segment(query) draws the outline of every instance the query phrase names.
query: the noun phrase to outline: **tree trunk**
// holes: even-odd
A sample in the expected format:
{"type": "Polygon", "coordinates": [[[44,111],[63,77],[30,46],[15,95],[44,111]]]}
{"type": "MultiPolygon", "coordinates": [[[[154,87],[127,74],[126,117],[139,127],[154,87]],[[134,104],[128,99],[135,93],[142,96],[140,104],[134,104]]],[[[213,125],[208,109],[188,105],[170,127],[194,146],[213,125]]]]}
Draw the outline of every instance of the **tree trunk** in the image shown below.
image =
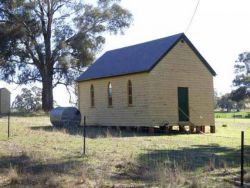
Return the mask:
{"type": "Polygon", "coordinates": [[[49,112],[52,108],[53,110],[53,91],[52,76],[45,76],[43,80],[42,81],[42,107],[45,112],[49,112]]]}

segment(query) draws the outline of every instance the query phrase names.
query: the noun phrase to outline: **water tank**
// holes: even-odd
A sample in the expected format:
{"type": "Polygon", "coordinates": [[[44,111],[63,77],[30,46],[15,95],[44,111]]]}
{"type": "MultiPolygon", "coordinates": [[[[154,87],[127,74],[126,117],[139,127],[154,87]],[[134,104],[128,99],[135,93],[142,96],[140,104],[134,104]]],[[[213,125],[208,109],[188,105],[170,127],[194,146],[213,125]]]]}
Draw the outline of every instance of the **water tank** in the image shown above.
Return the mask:
{"type": "Polygon", "coordinates": [[[80,126],[81,118],[81,114],[79,110],[77,108],[73,107],[57,107],[50,111],[50,120],[53,126],[60,127],[73,127],[80,126]]]}

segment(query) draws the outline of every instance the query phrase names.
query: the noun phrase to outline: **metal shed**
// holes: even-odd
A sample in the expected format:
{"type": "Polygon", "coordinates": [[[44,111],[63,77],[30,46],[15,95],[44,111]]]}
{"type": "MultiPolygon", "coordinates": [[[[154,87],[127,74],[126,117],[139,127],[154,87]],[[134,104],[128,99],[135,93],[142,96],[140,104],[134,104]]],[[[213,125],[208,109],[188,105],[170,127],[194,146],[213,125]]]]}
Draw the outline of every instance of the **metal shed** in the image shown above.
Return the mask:
{"type": "Polygon", "coordinates": [[[6,114],[10,112],[10,96],[11,94],[9,90],[5,88],[0,88],[0,115],[2,115],[6,114]]]}

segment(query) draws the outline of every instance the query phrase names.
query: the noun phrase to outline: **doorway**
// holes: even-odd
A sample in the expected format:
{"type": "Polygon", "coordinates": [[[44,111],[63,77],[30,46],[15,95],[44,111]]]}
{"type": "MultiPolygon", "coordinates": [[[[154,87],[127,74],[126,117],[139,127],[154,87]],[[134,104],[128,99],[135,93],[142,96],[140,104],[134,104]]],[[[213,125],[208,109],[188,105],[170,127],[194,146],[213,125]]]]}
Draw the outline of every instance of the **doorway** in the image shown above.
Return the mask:
{"type": "Polygon", "coordinates": [[[186,87],[178,87],[178,110],[179,120],[180,122],[184,122],[189,121],[189,107],[188,92],[188,88],[186,87]]]}

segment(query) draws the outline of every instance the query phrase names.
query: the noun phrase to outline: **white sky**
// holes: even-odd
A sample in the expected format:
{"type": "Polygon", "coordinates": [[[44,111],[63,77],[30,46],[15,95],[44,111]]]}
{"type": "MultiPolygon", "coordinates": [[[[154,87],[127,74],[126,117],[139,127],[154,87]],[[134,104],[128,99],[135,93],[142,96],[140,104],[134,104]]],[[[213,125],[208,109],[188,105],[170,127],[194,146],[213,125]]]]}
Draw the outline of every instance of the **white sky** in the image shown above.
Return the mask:
{"type": "MultiPolygon", "coordinates": [[[[200,0],[199,6],[189,31],[185,33],[192,42],[217,73],[217,75],[214,79],[214,86],[220,94],[230,92],[233,78],[234,78],[234,63],[237,58],[239,53],[246,51],[250,51],[250,24],[249,20],[250,16],[250,0],[200,0]]],[[[130,10],[134,17],[133,25],[122,35],[111,36],[107,35],[106,39],[106,43],[103,50],[97,55],[99,56],[108,50],[130,45],[155,39],[168,36],[176,33],[185,32],[187,26],[191,18],[198,0],[126,0],[122,0],[122,6],[130,10]]],[[[61,87],[54,89],[54,96],[60,106],[68,105],[68,93],[61,87]]],[[[12,101],[20,89],[15,86],[6,84],[0,81],[0,87],[7,87],[12,93],[12,101]]]]}

